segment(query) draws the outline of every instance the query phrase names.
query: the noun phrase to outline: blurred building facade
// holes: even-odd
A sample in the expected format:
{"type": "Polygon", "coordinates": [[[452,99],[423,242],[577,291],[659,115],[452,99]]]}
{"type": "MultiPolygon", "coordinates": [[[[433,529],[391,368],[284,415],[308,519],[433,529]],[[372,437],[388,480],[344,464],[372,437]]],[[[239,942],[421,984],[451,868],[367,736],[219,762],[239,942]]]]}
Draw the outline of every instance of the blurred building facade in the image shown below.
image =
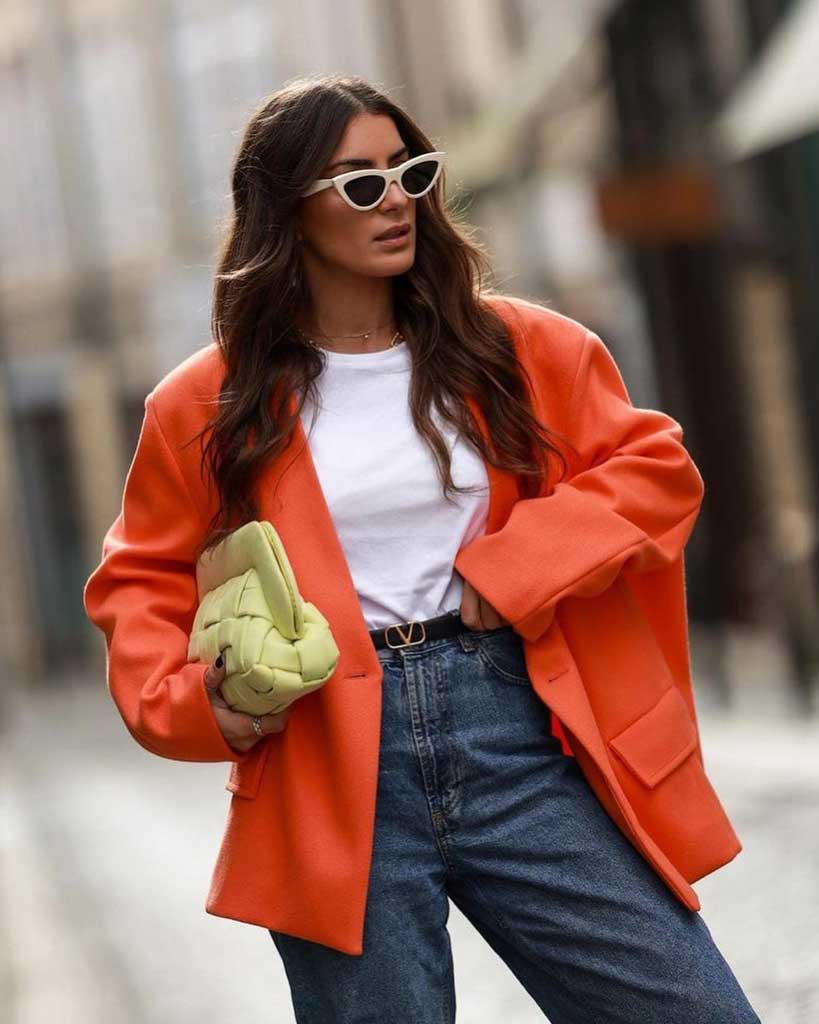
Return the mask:
{"type": "Polygon", "coordinates": [[[750,160],[722,162],[710,126],[754,65],[789,5],[761,0],[698,0],[671,6],[635,0],[620,5],[606,27],[618,114],[620,167],[644,196],[642,215],[625,217],[617,198],[623,180],[606,192],[611,228],[629,241],[634,270],[648,311],[665,405],[678,410],[709,486],[707,529],[690,554],[700,563],[691,578],[693,604],[712,621],[745,623],[781,636],[786,670],[808,703],[817,662],[817,572],[816,513],[819,482],[816,439],[810,427],[816,398],[816,331],[797,329],[799,303],[792,288],[811,263],[799,246],[806,233],[794,221],[809,215],[811,203],[793,189],[788,195],[794,222],[785,224],[775,184],[776,173],[794,160],[803,139],[750,160]],[[645,204],[645,178],[656,205],[645,204]]]}
{"type": "Polygon", "coordinates": [[[228,168],[244,119],[261,98],[293,76],[328,70],[359,73],[387,87],[449,155],[447,181],[493,256],[499,285],[576,317],[598,331],[614,352],[636,404],[663,407],[684,424],[686,442],[707,480],[707,499],[686,557],[691,613],[705,624],[770,631],[782,642],[783,666],[803,691],[816,659],[816,517],[819,471],[816,407],[817,245],[815,138],[788,143],[757,158],[726,165],[713,154],[707,127],[754,61],[788,6],[771,0],[682,0],[672,5],[645,0],[542,3],[537,0],[299,0],[272,4],[255,0],[39,0],[29,3],[7,1],[0,14],[0,71],[7,137],[2,167],[4,197],[0,275],[0,523],[5,539],[0,567],[8,584],[0,599],[0,643],[8,661],[28,673],[87,659],[101,641],[82,613],[81,585],[97,561],[102,535],[116,516],[148,389],[187,354],[207,343],[213,249],[228,200],[228,168]]]}

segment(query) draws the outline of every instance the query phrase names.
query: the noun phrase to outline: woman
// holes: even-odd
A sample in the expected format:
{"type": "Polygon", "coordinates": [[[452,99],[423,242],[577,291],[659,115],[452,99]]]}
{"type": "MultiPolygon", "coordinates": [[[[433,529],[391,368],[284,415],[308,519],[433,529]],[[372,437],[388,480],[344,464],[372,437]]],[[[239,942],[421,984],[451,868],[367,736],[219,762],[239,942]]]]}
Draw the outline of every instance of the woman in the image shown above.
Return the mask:
{"type": "Polygon", "coordinates": [[[206,910],[267,928],[284,963],[298,1022],[454,1020],[455,994],[446,919],[451,897],[553,1021],[755,1022],[759,1021],[705,926],[691,882],[732,859],[742,847],[704,773],[689,674],[682,553],[704,496],[701,477],[682,444],[679,424],[661,412],[633,408],[609,351],[595,334],[566,316],[480,287],[487,259],[444,209],[441,155],[405,112],[360,78],[326,77],[294,81],[266,101],[247,127],[233,170],[234,219],[218,266],[212,327],[216,340],[180,364],[147,396],[144,422],[118,516],[84,592],[87,614],[107,634],[109,691],[137,742],[160,756],[192,761],[231,761],[231,806],[206,910]],[[252,717],[229,709],[219,691],[225,667],[185,661],[197,596],[193,572],[197,554],[252,517],[275,523],[304,596],[326,615],[341,653],[334,677],[281,714],[252,717]]]}

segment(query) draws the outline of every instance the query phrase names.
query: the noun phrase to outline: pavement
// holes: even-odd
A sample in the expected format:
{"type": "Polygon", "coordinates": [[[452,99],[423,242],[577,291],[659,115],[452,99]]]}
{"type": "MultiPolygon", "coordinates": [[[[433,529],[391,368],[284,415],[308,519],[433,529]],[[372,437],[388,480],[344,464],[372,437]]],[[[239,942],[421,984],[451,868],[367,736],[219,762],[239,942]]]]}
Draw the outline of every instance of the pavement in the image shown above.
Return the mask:
{"type": "MultiPolygon", "coordinates": [[[[124,1024],[209,1024],[219,1022],[293,1022],[294,1018],[283,966],[265,929],[205,914],[204,903],[230,797],[224,787],[229,765],[177,763],[151,755],[130,739],[97,669],[24,691],[6,686],[0,711],[0,1020],[11,1024],[124,1024]]],[[[733,862],[694,884],[702,903],[701,914],[764,1024],[815,1024],[819,1019],[819,748],[819,718],[747,700],[741,712],[728,714],[705,692],[697,698],[706,769],[745,847],[733,862]]],[[[503,1019],[508,1024],[534,1024],[544,1019],[536,1005],[468,921],[451,904],[449,926],[455,961],[458,1022],[476,1024],[503,1019]]]]}

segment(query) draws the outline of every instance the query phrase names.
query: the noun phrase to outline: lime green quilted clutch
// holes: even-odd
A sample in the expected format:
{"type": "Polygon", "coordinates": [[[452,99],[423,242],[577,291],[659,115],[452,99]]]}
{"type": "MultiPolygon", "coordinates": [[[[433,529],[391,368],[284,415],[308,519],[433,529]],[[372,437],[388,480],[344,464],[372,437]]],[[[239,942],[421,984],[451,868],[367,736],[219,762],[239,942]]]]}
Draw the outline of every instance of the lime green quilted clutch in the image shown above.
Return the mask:
{"type": "Polygon", "coordinates": [[[302,600],[284,546],[270,522],[254,520],[243,525],[200,556],[196,569],[199,604],[190,635],[187,658],[192,661],[212,662],[223,652],[227,671],[220,690],[232,709],[255,715],[279,712],[294,701],[323,685],[335,670],[340,655],[327,620],[312,603],[302,600]]]}

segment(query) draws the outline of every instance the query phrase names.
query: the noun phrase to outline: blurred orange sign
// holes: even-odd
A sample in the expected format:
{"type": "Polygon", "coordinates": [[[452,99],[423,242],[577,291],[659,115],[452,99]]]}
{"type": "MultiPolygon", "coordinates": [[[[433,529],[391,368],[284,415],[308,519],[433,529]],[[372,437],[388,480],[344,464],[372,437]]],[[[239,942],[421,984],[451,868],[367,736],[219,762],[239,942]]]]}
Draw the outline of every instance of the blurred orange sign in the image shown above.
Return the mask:
{"type": "Polygon", "coordinates": [[[696,240],[713,237],[719,226],[717,187],[713,175],[707,168],[675,166],[632,170],[598,182],[598,207],[602,226],[607,233],[621,239],[646,243],[696,240]]]}

